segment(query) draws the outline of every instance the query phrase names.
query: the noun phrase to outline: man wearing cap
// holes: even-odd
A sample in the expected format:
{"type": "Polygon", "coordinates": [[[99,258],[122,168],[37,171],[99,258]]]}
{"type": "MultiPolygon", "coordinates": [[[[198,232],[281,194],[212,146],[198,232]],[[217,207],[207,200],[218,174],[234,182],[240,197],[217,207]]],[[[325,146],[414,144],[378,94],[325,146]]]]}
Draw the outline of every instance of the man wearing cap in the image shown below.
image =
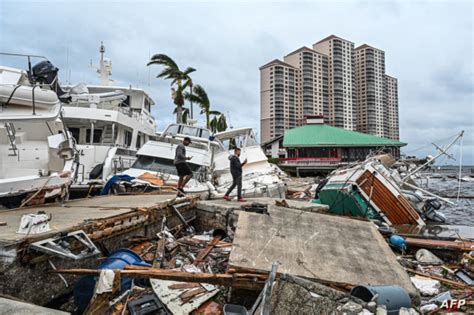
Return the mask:
{"type": "Polygon", "coordinates": [[[230,164],[230,171],[233,179],[233,183],[229,188],[224,197],[225,200],[232,201],[229,195],[237,185],[237,193],[238,201],[242,202],[245,201],[241,196],[242,186],[242,167],[248,162],[246,158],[242,163],[240,160],[241,149],[236,147],[234,150],[234,155],[229,156],[230,164]]]}
{"type": "Polygon", "coordinates": [[[192,143],[190,137],[185,137],[182,142],[176,148],[175,153],[174,164],[177,170],[177,173],[179,177],[177,189],[178,191],[178,196],[184,196],[184,188],[185,186],[193,176],[192,171],[187,161],[192,159],[192,157],[186,157],[186,146],[192,143]]]}

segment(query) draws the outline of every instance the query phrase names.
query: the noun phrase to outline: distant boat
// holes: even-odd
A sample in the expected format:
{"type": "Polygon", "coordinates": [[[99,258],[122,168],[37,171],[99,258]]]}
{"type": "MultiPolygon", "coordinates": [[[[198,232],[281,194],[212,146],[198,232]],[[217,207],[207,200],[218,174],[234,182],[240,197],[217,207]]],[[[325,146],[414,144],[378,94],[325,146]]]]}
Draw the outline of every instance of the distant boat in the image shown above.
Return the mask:
{"type": "Polygon", "coordinates": [[[464,182],[474,182],[474,177],[468,176],[463,176],[462,178],[461,176],[461,181],[464,182]]]}

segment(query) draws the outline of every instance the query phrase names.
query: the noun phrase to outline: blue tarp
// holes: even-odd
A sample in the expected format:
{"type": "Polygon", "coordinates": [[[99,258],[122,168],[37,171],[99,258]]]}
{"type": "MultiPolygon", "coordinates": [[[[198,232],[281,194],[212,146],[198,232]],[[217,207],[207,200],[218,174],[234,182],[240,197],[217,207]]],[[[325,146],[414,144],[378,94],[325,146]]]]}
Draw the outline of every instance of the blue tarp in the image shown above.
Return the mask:
{"type": "Polygon", "coordinates": [[[125,181],[129,182],[134,179],[136,179],[134,177],[127,175],[115,175],[109,179],[106,184],[103,188],[100,194],[101,195],[105,195],[109,194],[109,192],[112,186],[116,183],[121,181],[125,181]]]}

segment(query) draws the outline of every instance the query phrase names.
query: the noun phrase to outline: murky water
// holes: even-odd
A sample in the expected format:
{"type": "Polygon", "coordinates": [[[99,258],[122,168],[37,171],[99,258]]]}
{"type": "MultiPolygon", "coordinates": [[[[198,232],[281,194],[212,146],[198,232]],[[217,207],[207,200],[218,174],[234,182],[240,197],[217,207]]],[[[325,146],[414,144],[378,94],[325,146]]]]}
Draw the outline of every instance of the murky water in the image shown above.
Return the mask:
{"type": "MultiPolygon", "coordinates": [[[[448,204],[444,204],[440,211],[445,214],[450,224],[457,224],[474,226],[474,199],[466,199],[460,198],[458,202],[455,198],[450,198],[448,199],[457,204],[453,206],[448,204]]],[[[432,178],[428,180],[428,190],[441,196],[457,196],[458,188],[458,179],[434,179],[432,178]]],[[[461,182],[460,196],[469,196],[474,198],[474,182],[461,182]]],[[[420,187],[426,187],[425,183],[420,187]]]]}

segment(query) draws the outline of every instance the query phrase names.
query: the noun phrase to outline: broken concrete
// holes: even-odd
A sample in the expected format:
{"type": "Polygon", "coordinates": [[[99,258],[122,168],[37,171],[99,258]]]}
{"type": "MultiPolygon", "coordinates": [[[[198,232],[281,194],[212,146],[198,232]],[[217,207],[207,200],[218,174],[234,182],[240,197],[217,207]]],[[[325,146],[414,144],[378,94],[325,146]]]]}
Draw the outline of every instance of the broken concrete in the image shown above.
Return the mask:
{"type": "Polygon", "coordinates": [[[342,310],[347,311],[344,307],[348,304],[357,306],[357,309],[361,311],[363,308],[364,302],[347,294],[317,283],[296,277],[285,275],[285,277],[277,281],[274,285],[270,308],[270,314],[329,314],[342,313],[342,310]]]}
{"type": "Polygon", "coordinates": [[[341,217],[270,206],[269,210],[270,216],[244,212],[239,212],[239,218],[229,263],[229,267],[262,270],[269,271],[269,267],[273,261],[279,262],[278,272],[309,278],[354,285],[369,284],[373,285],[396,284],[407,290],[412,297],[417,296],[417,291],[413,286],[406,272],[398,262],[394,254],[373,223],[341,217]]]}
{"type": "MultiPolygon", "coordinates": [[[[203,200],[197,202],[196,207],[199,210],[224,213],[237,210],[241,210],[242,206],[246,206],[255,203],[265,204],[270,206],[274,206],[276,201],[283,200],[278,198],[260,197],[262,198],[254,198],[248,199],[244,202],[228,201],[222,199],[218,200],[203,200]]],[[[328,211],[329,207],[326,205],[311,203],[313,202],[295,200],[285,199],[290,208],[304,211],[309,212],[316,212],[323,213],[328,211]]]]}
{"type": "Polygon", "coordinates": [[[49,314],[52,315],[63,315],[70,314],[65,312],[43,307],[36,305],[0,297],[0,315],[20,314],[39,315],[49,314]]]}

